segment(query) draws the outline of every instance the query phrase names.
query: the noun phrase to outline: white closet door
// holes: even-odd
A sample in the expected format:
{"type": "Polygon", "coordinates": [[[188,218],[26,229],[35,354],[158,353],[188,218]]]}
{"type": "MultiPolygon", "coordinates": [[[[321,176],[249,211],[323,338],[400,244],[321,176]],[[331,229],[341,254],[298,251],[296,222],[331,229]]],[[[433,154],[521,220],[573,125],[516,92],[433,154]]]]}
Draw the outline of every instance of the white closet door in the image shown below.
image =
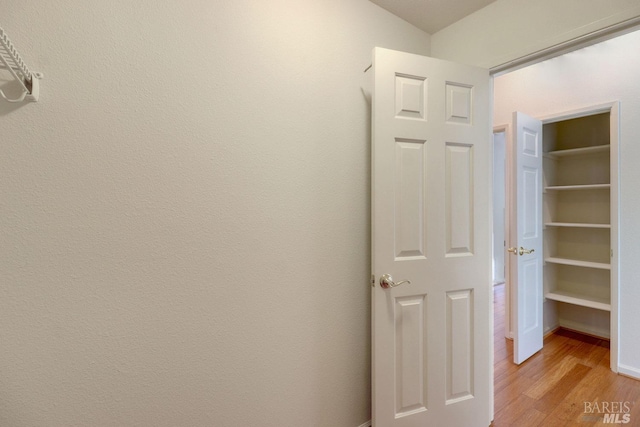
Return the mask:
{"type": "Polygon", "coordinates": [[[542,122],[519,112],[513,112],[515,151],[515,180],[513,200],[516,200],[516,209],[511,220],[515,223],[516,233],[509,248],[511,277],[517,281],[511,284],[514,322],[514,363],[520,364],[541,349],[543,344],[543,247],[542,230],[543,220],[542,199],[543,195],[542,158],[542,122]]]}

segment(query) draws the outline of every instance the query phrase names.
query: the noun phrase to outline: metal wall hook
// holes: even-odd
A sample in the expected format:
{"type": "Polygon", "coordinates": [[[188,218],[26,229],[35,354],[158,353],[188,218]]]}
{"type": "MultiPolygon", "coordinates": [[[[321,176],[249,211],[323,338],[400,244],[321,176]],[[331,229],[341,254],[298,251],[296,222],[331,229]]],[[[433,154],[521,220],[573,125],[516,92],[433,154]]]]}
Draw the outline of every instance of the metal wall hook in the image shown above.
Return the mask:
{"type": "Polygon", "coordinates": [[[37,101],[39,96],[39,85],[38,81],[43,75],[39,73],[32,73],[26,65],[17,51],[2,28],[0,28],[0,69],[4,69],[8,70],[15,80],[19,83],[22,88],[22,96],[13,99],[9,97],[0,89],[0,96],[7,101],[12,103],[23,102],[25,99],[31,101],[37,101]]]}

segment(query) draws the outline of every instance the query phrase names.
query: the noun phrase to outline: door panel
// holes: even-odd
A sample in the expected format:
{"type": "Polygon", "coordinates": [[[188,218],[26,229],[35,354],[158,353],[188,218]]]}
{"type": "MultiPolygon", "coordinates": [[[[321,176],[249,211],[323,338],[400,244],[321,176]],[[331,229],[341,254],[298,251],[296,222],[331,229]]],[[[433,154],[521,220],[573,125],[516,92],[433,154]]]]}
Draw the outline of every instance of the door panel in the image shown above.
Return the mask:
{"type": "Polygon", "coordinates": [[[445,170],[446,227],[447,247],[446,256],[457,256],[472,255],[474,232],[473,227],[474,223],[473,204],[473,145],[446,143],[445,170]]]}
{"type": "Polygon", "coordinates": [[[447,356],[446,372],[447,384],[447,394],[446,405],[467,399],[473,398],[474,388],[473,361],[474,357],[473,334],[473,288],[464,290],[447,292],[447,318],[445,323],[447,328],[446,342],[447,356]]]}
{"type": "Polygon", "coordinates": [[[396,363],[396,411],[399,416],[403,416],[420,411],[426,410],[427,400],[426,353],[427,334],[426,321],[426,294],[396,299],[395,315],[396,335],[396,351],[395,358],[400,363],[396,363]]]}
{"type": "Polygon", "coordinates": [[[441,425],[466,427],[489,426],[492,416],[492,405],[491,216],[491,137],[488,71],[410,54],[375,48],[374,55],[372,182],[372,258],[374,285],[372,289],[373,359],[373,422],[376,427],[411,427],[441,425]],[[390,274],[385,287],[381,287],[381,276],[390,274]],[[392,287],[404,279],[411,282],[392,287]]]}
{"type": "Polygon", "coordinates": [[[396,181],[395,194],[395,227],[396,231],[395,236],[396,259],[411,259],[426,256],[425,246],[426,238],[425,232],[426,228],[425,203],[425,170],[426,152],[425,141],[396,139],[396,152],[395,177],[396,181]]]}

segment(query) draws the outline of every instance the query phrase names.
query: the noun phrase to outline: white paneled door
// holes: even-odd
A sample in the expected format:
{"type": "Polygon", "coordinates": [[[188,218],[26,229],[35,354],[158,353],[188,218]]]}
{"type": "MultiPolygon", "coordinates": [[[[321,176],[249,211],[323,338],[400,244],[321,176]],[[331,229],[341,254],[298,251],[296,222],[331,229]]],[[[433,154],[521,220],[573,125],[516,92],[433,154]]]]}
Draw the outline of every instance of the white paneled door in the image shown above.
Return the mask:
{"type": "Polygon", "coordinates": [[[510,275],[512,279],[510,284],[514,321],[514,363],[520,364],[541,349],[543,345],[543,258],[542,229],[543,218],[542,199],[543,172],[542,167],[542,122],[519,112],[513,112],[514,147],[515,183],[512,187],[515,192],[512,196],[512,200],[516,200],[516,210],[512,213],[511,224],[517,230],[509,248],[510,275]]]}
{"type": "Polygon", "coordinates": [[[375,427],[419,427],[430,426],[487,427],[492,420],[492,366],[491,181],[492,129],[490,119],[490,87],[488,70],[380,48],[374,49],[372,204],[373,422],[375,427]]]}

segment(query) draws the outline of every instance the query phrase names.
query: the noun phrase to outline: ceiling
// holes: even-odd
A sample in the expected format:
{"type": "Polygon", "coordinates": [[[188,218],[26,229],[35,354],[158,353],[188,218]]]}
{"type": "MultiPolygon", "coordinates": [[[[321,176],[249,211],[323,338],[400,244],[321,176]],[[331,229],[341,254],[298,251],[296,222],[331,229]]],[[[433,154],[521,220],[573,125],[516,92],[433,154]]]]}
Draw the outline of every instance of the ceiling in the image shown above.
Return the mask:
{"type": "Polygon", "coordinates": [[[369,0],[372,2],[421,29],[429,34],[433,34],[453,23],[469,15],[495,1],[496,0],[369,0]]]}

